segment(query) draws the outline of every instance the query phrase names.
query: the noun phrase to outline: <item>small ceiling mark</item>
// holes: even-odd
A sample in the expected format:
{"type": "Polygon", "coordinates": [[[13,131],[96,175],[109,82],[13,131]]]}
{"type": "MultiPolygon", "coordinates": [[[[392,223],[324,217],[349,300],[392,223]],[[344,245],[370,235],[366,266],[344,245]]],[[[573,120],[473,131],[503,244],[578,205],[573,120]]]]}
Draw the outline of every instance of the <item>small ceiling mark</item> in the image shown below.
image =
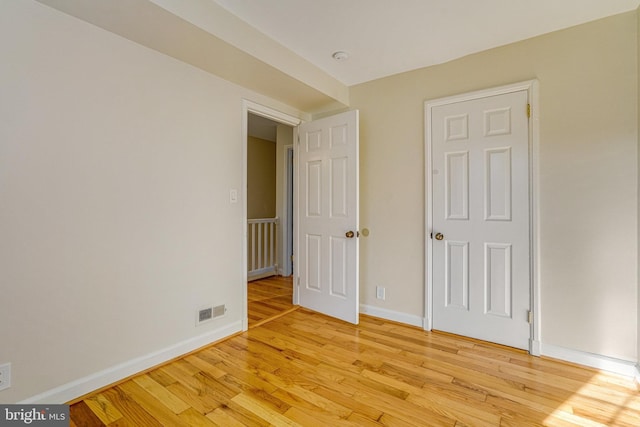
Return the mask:
{"type": "Polygon", "coordinates": [[[339,62],[341,61],[345,61],[349,58],[349,54],[347,52],[343,51],[337,51],[332,54],[332,58],[339,62]]]}

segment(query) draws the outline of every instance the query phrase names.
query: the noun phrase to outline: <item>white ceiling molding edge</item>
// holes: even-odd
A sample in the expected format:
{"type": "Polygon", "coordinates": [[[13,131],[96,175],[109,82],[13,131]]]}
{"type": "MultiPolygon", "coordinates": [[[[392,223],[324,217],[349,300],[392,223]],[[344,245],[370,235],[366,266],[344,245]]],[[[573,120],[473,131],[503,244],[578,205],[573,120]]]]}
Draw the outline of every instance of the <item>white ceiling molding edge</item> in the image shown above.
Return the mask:
{"type": "Polygon", "coordinates": [[[228,43],[258,59],[276,68],[283,70],[292,77],[313,87],[330,96],[337,101],[348,105],[349,97],[348,87],[316,66],[254,28],[216,3],[210,0],[149,0],[170,12],[216,36],[228,43]]]}

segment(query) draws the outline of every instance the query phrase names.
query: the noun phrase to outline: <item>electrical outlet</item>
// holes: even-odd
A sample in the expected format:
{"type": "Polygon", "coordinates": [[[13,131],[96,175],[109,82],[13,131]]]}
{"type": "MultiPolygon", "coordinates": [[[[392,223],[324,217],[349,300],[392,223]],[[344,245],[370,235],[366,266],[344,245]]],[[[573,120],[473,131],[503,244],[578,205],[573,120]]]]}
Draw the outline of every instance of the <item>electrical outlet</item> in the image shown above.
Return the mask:
{"type": "Polygon", "coordinates": [[[380,286],[376,286],[376,298],[381,300],[385,300],[385,288],[380,286]]]}
{"type": "Polygon", "coordinates": [[[7,364],[0,365],[0,390],[8,389],[11,385],[11,364],[9,363],[5,363],[7,364]]]}

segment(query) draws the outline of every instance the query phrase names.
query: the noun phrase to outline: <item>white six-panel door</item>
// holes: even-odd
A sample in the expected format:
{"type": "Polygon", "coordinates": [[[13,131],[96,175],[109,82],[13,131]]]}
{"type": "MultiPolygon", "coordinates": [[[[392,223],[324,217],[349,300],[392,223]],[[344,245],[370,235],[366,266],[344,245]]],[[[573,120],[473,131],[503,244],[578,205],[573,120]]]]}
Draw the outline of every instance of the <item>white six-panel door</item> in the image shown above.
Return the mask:
{"type": "Polygon", "coordinates": [[[521,91],[435,106],[430,109],[432,219],[431,254],[433,299],[432,304],[432,328],[524,349],[529,349],[530,328],[527,315],[530,309],[529,172],[528,92],[521,91]]]}
{"type": "Polygon", "coordinates": [[[298,129],[299,141],[297,148],[297,230],[296,275],[299,279],[298,295],[300,305],[352,323],[357,324],[359,315],[358,232],[358,111],[354,110],[300,125],[298,129]]]}

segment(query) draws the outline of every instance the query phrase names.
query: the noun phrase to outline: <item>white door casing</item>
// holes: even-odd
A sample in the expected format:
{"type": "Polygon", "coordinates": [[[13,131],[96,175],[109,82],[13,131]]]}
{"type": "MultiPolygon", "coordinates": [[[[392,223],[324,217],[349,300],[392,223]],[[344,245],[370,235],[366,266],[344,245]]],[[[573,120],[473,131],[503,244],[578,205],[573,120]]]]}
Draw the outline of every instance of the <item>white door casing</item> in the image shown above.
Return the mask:
{"type": "MultiPolygon", "coordinates": [[[[247,286],[247,266],[248,262],[247,235],[248,231],[247,224],[247,164],[248,119],[249,113],[257,115],[294,128],[294,137],[295,135],[295,130],[301,122],[300,118],[252,101],[245,99],[242,102],[242,173],[242,188],[240,200],[242,207],[241,206],[243,228],[242,249],[242,264],[241,268],[242,280],[242,330],[246,331],[248,327],[247,286]]],[[[297,290],[294,286],[293,293],[293,298],[295,304],[297,301],[297,290]]],[[[283,222],[288,222],[286,211],[282,217],[283,222]]]]}
{"type": "Polygon", "coordinates": [[[528,313],[532,307],[533,250],[532,241],[530,162],[530,132],[527,106],[530,102],[531,83],[527,86],[520,85],[428,102],[425,109],[427,146],[427,242],[427,327],[529,350],[532,336],[528,313]]]}
{"type": "Polygon", "coordinates": [[[359,316],[358,227],[359,204],[358,171],[358,146],[359,130],[358,111],[354,110],[302,124],[298,127],[298,144],[296,148],[296,203],[297,209],[296,224],[297,246],[294,269],[298,286],[299,305],[356,324],[359,316]]]}

